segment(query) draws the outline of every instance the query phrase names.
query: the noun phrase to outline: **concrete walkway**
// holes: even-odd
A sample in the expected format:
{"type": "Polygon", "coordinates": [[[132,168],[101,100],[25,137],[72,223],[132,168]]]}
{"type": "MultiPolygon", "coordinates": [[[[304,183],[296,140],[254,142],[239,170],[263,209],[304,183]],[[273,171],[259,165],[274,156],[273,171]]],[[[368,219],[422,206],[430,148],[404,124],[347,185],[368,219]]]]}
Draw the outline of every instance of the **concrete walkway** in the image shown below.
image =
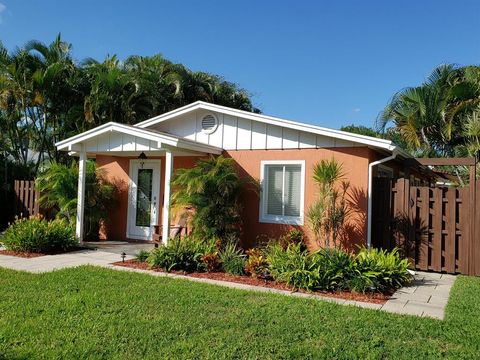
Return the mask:
{"type": "MultiPolygon", "coordinates": [[[[297,297],[318,299],[344,305],[352,305],[364,308],[375,309],[395,313],[430,317],[443,320],[445,307],[448,301],[450,290],[455,280],[455,276],[444,274],[417,272],[414,283],[409,287],[405,287],[399,290],[384,304],[367,303],[358,301],[347,300],[307,293],[295,292],[210,279],[198,278],[175,274],[113,266],[111,263],[122,260],[117,251],[82,250],[65,254],[44,256],[35,258],[22,258],[4,255],[0,255],[0,267],[29,272],[39,273],[85,265],[94,265],[124,271],[144,273],[154,276],[168,277],[222,286],[232,288],[253,291],[274,293],[297,297]]],[[[125,259],[131,259],[132,255],[127,255],[125,259]]]]}
{"type": "MultiPolygon", "coordinates": [[[[109,267],[112,262],[122,261],[120,255],[115,253],[102,251],[90,250],[82,250],[64,254],[54,255],[49,255],[32,258],[23,258],[12,256],[0,255],[0,267],[8,268],[10,269],[35,273],[49,272],[55,270],[80,266],[83,265],[93,265],[105,267],[109,267]]],[[[130,259],[133,257],[128,255],[127,254],[126,259],[130,259]]]]}
{"type": "Polygon", "coordinates": [[[440,319],[444,319],[444,313],[448,300],[451,288],[454,283],[456,278],[454,275],[423,272],[416,272],[415,279],[411,286],[399,289],[387,302],[382,308],[382,310],[402,314],[408,314],[422,316],[426,316],[440,319]]]}

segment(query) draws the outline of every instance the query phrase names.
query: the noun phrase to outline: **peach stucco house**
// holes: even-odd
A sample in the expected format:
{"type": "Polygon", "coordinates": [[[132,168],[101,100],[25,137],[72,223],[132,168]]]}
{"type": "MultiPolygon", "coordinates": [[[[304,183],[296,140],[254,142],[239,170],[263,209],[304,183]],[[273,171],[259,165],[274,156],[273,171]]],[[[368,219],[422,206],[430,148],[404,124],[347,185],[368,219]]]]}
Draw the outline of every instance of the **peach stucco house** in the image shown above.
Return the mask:
{"type": "MultiPolygon", "coordinates": [[[[171,193],[170,180],[176,169],[193,166],[198,158],[210,155],[224,155],[234,159],[241,175],[260,180],[261,194],[250,193],[243,198],[243,244],[252,245],[260,235],[273,236],[281,234],[291,227],[301,228],[313,242],[305,214],[310,205],[318,194],[312,178],[312,168],[318,160],[334,158],[342,164],[351,185],[350,202],[353,210],[348,220],[345,246],[351,246],[356,243],[367,245],[371,237],[371,227],[368,214],[372,211],[372,179],[377,176],[392,176],[399,171],[399,161],[409,156],[390,141],[340,131],[234,109],[199,101],[131,126],[111,122],[56,143],[57,148],[79,157],[80,170],[76,232],[79,239],[83,238],[84,188],[84,171],[86,158],[94,158],[109,180],[115,183],[120,189],[117,205],[111,212],[102,233],[103,239],[150,241],[154,224],[171,224],[169,202],[171,193]]],[[[168,226],[163,226],[163,241],[167,241],[169,234],[168,226]]]]}

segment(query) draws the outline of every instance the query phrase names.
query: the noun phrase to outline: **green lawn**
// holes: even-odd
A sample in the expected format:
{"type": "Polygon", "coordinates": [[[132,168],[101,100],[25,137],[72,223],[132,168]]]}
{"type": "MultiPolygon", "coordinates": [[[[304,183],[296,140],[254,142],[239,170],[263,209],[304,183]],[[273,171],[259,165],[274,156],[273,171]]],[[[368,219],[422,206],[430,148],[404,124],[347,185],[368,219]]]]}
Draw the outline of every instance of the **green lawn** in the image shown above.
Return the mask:
{"type": "Polygon", "coordinates": [[[445,321],[409,316],[399,316],[382,312],[305,299],[242,291],[185,281],[90,267],[83,267],[38,275],[0,269],[0,358],[16,359],[33,358],[298,358],[422,359],[427,358],[480,358],[480,278],[460,277],[455,284],[448,307],[445,321]]]}

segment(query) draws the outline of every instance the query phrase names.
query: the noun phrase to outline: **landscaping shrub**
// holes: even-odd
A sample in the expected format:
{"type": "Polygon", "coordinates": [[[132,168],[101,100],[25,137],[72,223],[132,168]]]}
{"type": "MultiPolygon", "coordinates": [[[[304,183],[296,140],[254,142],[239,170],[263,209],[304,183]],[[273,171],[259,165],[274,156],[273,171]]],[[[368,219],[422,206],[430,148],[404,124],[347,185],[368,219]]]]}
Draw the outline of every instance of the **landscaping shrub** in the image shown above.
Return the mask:
{"type": "Polygon", "coordinates": [[[219,258],[220,256],[222,270],[227,273],[234,275],[243,275],[245,266],[245,256],[242,251],[242,250],[238,248],[234,242],[228,242],[224,247],[219,253],[219,258]]]}
{"type": "Polygon", "coordinates": [[[210,252],[205,254],[201,257],[201,261],[204,266],[205,266],[205,270],[208,272],[214,272],[219,270],[221,266],[221,260],[219,256],[219,252],[217,251],[213,251],[215,252],[210,252]]]}
{"type": "Polygon", "coordinates": [[[409,264],[408,259],[401,259],[397,249],[390,251],[372,248],[362,248],[355,258],[356,268],[361,277],[352,280],[350,287],[352,290],[361,292],[374,291],[378,291],[383,292],[399,288],[411,281],[411,276],[408,271],[409,264]]]}
{"type": "Polygon", "coordinates": [[[279,243],[272,243],[267,248],[267,261],[270,273],[274,280],[284,283],[294,288],[309,290],[323,290],[328,291],[349,290],[357,292],[388,292],[398,288],[410,282],[411,277],[408,272],[408,261],[400,258],[396,250],[389,252],[385,250],[371,249],[361,249],[357,256],[344,251],[336,249],[321,249],[313,253],[303,250],[300,244],[295,245],[291,244],[285,249],[279,243]]]}
{"type": "Polygon", "coordinates": [[[174,270],[190,272],[199,271],[205,271],[208,269],[202,259],[203,256],[210,253],[215,252],[216,248],[214,242],[206,242],[198,240],[190,236],[188,236],[181,239],[177,237],[169,240],[167,246],[163,245],[151,252],[147,260],[151,268],[160,268],[166,271],[170,271],[174,270]]]}
{"type": "Polygon", "coordinates": [[[269,270],[269,266],[264,250],[260,248],[253,248],[248,250],[247,251],[247,258],[244,269],[246,273],[254,277],[262,278],[266,278],[270,276],[269,270]]]}
{"type": "Polygon", "coordinates": [[[189,207],[193,208],[191,221],[194,235],[203,239],[216,238],[224,240],[230,234],[239,232],[241,222],[240,211],[240,196],[246,182],[239,177],[233,159],[219,156],[199,160],[193,168],[186,168],[178,169],[172,180],[173,193],[172,198],[172,207],[177,208],[189,207]]]}
{"type": "Polygon", "coordinates": [[[297,229],[293,229],[284,235],[280,236],[278,239],[274,239],[268,242],[271,244],[271,243],[275,243],[279,245],[284,249],[287,249],[288,246],[292,244],[295,245],[300,244],[302,250],[306,250],[306,246],[304,242],[304,233],[301,231],[297,229]]]}
{"type": "Polygon", "coordinates": [[[354,257],[349,253],[341,250],[335,249],[322,248],[311,255],[313,259],[312,261],[318,266],[319,276],[317,287],[318,289],[331,291],[348,289],[348,282],[356,275],[354,257]]]}
{"type": "Polygon", "coordinates": [[[267,260],[269,264],[270,273],[274,280],[285,283],[294,288],[298,288],[312,290],[316,288],[319,280],[319,268],[314,259],[305,249],[302,249],[302,243],[296,244],[289,244],[285,250],[280,244],[274,244],[268,247],[268,251],[267,260]]]}
{"type": "Polygon", "coordinates": [[[135,260],[142,263],[146,262],[150,254],[150,252],[146,250],[140,250],[135,256],[135,260]]]}
{"type": "MultiPolygon", "coordinates": [[[[41,195],[38,201],[41,206],[50,210],[54,213],[56,218],[64,219],[74,226],[76,217],[77,205],[78,166],[74,161],[69,165],[58,163],[51,161],[38,176],[36,181],[36,185],[41,195]]],[[[96,165],[94,161],[89,160],[86,165],[85,194],[84,234],[86,239],[94,239],[98,238],[99,228],[99,221],[102,219],[108,219],[108,214],[115,202],[115,198],[116,186],[108,182],[105,178],[104,174],[96,165]]]]}
{"type": "Polygon", "coordinates": [[[26,218],[18,219],[7,228],[2,239],[4,246],[9,250],[23,252],[54,253],[66,251],[76,246],[77,242],[73,228],[64,220],[60,219],[49,221],[45,220],[40,217],[33,217],[28,219],[26,218]]]}

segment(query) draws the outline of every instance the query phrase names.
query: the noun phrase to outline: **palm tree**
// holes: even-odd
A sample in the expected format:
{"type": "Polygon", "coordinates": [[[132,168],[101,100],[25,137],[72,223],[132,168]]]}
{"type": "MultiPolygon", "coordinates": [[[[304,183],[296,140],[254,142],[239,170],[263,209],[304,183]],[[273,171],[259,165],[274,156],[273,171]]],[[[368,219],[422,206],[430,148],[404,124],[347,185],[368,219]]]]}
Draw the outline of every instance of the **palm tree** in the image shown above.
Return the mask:
{"type": "Polygon", "coordinates": [[[173,190],[172,205],[177,208],[193,207],[192,223],[194,235],[206,240],[214,238],[219,239],[225,239],[231,234],[239,233],[241,223],[239,198],[245,182],[238,176],[233,159],[219,156],[198,161],[195,167],[188,169],[178,169],[172,181],[173,190]]]}
{"type": "Polygon", "coordinates": [[[377,125],[380,130],[384,131],[389,123],[392,122],[396,131],[401,135],[409,149],[418,155],[446,154],[451,150],[450,143],[453,131],[452,119],[448,117],[446,112],[449,98],[449,94],[456,71],[456,67],[452,65],[441,65],[434,70],[421,86],[406,88],[395,94],[390,102],[380,114],[377,120],[377,125]]]}

